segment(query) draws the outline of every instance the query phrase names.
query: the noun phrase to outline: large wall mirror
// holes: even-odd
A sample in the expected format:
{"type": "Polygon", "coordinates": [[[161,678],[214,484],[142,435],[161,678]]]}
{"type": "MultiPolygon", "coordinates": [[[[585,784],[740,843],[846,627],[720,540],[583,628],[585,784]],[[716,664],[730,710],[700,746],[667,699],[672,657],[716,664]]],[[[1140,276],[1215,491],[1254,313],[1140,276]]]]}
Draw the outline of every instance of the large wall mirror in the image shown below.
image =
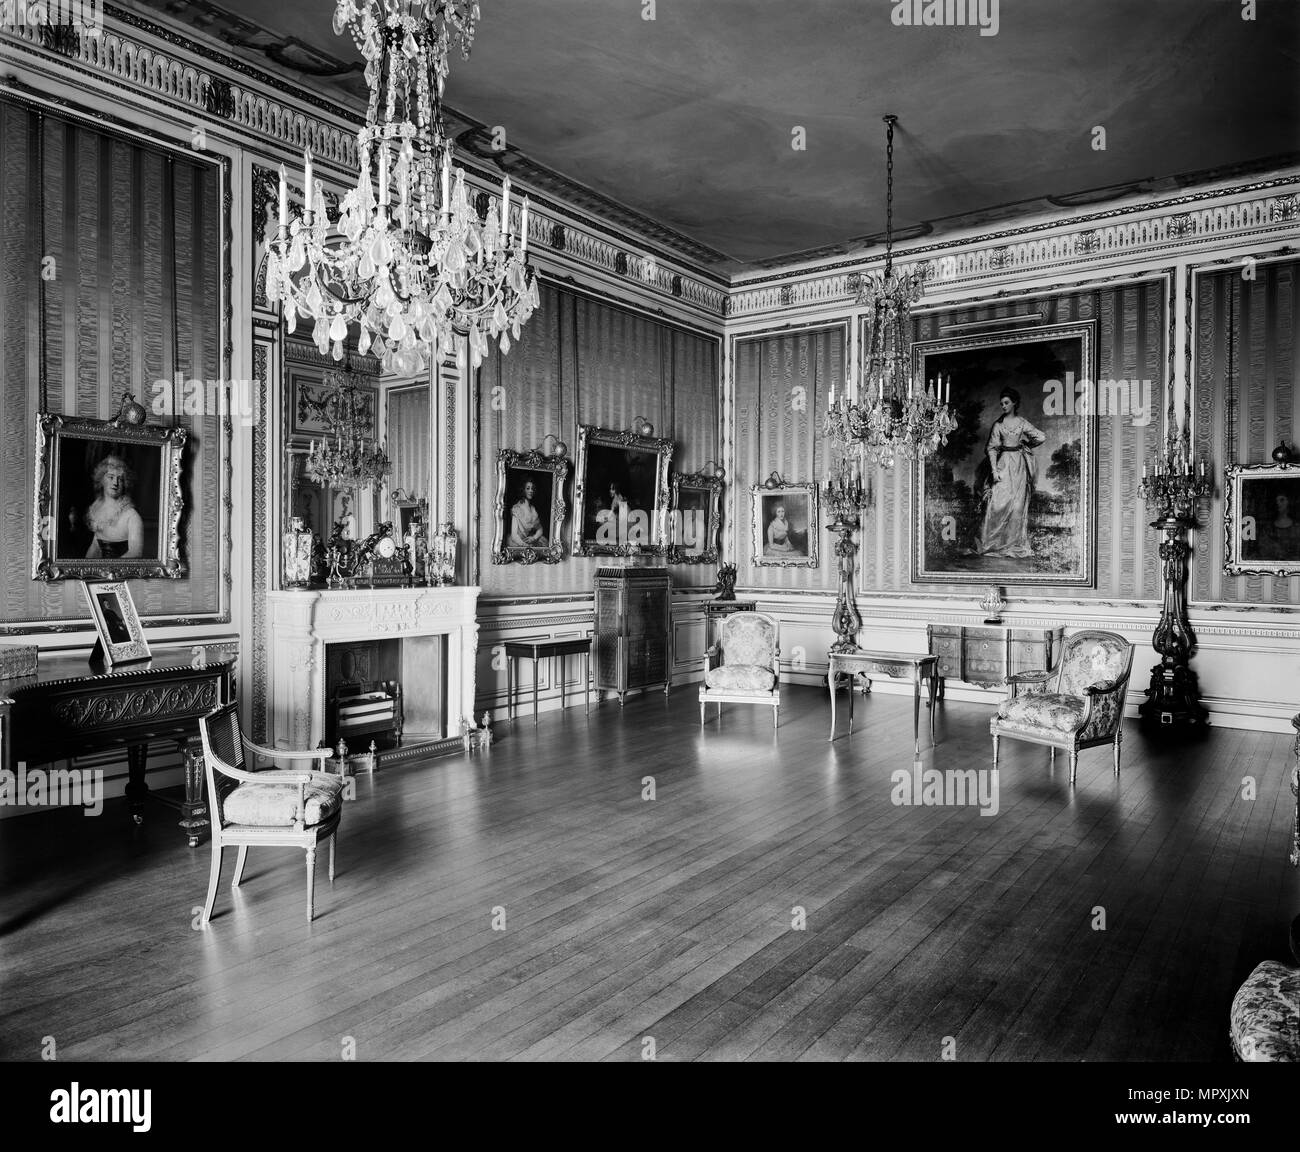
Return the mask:
{"type": "MultiPolygon", "coordinates": [[[[337,527],[345,540],[361,541],[382,523],[392,521],[396,531],[411,509],[430,502],[432,478],[430,388],[427,377],[384,377],[375,358],[351,353],[340,364],[308,342],[290,339],[284,343],[281,491],[283,524],[286,529],[295,517],[325,545],[337,527]],[[339,403],[341,384],[352,388],[351,419],[359,436],[385,449],[391,468],[383,481],[353,488],[321,484],[307,473],[312,448],[333,435],[343,410],[339,403]]],[[[325,575],[318,570],[314,584],[325,575]]]]}

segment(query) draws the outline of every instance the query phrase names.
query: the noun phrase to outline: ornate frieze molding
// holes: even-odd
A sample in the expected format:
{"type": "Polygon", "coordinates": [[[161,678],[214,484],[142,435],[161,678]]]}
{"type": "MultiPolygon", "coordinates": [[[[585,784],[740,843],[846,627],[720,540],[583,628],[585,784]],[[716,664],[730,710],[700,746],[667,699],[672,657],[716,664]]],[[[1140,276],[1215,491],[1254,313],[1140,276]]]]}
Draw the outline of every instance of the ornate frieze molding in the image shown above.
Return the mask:
{"type": "MultiPolygon", "coordinates": [[[[1143,203],[1080,217],[1064,226],[1054,222],[1026,225],[971,240],[952,241],[909,251],[903,273],[920,267],[929,293],[1008,280],[1047,276],[1066,270],[1113,269],[1119,264],[1166,256],[1179,250],[1192,251],[1268,237],[1294,237],[1300,222],[1300,175],[1294,174],[1271,180],[1174,197],[1155,206],[1143,203]]],[[[818,269],[781,273],[742,282],[731,292],[728,315],[731,319],[784,311],[800,311],[825,304],[853,304],[861,274],[876,262],[844,260],[818,269]]]]}
{"type": "Polygon", "coordinates": [[[560,218],[543,210],[534,210],[529,221],[529,243],[535,250],[538,245],[568,254],[583,264],[692,305],[712,316],[721,317],[725,314],[727,293],[722,289],[676,272],[652,259],[634,254],[603,236],[575,228],[569,220],[560,218]]]}
{"type": "MultiPolygon", "coordinates": [[[[125,32],[106,26],[96,34],[79,35],[74,49],[59,54],[75,68],[86,74],[135,90],[137,94],[205,119],[216,118],[296,152],[309,147],[316,156],[348,168],[356,165],[355,129],[322,120],[199,67],[180,56],[149,46],[125,32]],[[214,92],[221,95],[218,108],[211,108],[214,92]]],[[[0,33],[0,41],[23,46],[32,56],[48,57],[35,26],[23,24],[0,33]]]]}

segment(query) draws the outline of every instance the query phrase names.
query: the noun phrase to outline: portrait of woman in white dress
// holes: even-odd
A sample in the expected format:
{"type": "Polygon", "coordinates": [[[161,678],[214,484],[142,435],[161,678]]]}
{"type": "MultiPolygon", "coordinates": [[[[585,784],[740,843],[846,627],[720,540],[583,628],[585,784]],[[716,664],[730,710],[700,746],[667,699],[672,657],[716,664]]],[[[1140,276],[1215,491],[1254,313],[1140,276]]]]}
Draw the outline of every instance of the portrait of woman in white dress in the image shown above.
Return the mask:
{"type": "Polygon", "coordinates": [[[537,485],[531,478],[524,481],[522,492],[518,500],[510,508],[510,527],[507,539],[507,547],[545,549],[548,545],[546,527],[535,504],[537,497],[537,485]]]}
{"type": "MultiPolygon", "coordinates": [[[[983,333],[919,342],[914,349],[918,379],[941,380],[948,413],[946,438],[917,462],[920,493],[914,520],[912,577],[915,581],[1092,585],[1095,581],[1097,501],[1093,498],[1097,429],[1105,426],[1095,410],[1095,321],[1087,320],[1003,333],[983,333]]],[[[1135,422],[1125,424],[1134,460],[1158,444],[1159,429],[1135,422]]]]}
{"type": "Polygon", "coordinates": [[[93,471],[92,482],[96,495],[86,514],[86,525],[92,535],[92,541],[86,555],[87,559],[140,558],[143,554],[144,522],[135,505],[133,496],[134,472],[120,455],[110,454],[101,459],[93,471]]]}
{"type": "Polygon", "coordinates": [[[1029,540],[1029,510],[1037,479],[1038,466],[1034,450],[1044,443],[1046,435],[1019,414],[1021,398],[1017,389],[1003,388],[999,396],[1000,414],[991,427],[986,447],[989,468],[981,518],[973,543],[972,554],[978,556],[1025,558],[1034,555],[1029,540]]]}
{"type": "Polygon", "coordinates": [[[791,530],[784,504],[779,504],[774,507],[772,516],[768,523],[766,531],[766,553],[771,554],[793,553],[795,549],[790,537],[791,530]]]}
{"type": "Polygon", "coordinates": [[[765,490],[765,486],[757,486],[754,493],[754,519],[753,523],[755,562],[759,565],[772,564],[816,567],[816,551],[813,541],[816,525],[815,485],[786,485],[774,491],[765,490]]]}

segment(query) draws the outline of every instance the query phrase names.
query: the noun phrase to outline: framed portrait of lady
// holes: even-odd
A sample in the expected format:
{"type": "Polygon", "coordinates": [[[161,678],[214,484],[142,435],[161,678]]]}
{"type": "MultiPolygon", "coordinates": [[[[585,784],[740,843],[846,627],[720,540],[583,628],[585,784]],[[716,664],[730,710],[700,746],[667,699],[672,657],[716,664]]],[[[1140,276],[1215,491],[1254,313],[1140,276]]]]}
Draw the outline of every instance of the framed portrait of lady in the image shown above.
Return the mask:
{"type": "Polygon", "coordinates": [[[503,449],[498,453],[498,479],[492,559],[494,563],[557,563],[565,556],[561,533],[566,511],[564,488],[569,466],[567,457],[546,455],[538,451],[522,452],[503,449]]]}
{"type": "Polygon", "coordinates": [[[752,486],[752,520],[753,564],[760,567],[818,567],[818,486],[814,483],[769,483],[752,486]]]}
{"type": "Polygon", "coordinates": [[[147,577],[182,578],[187,572],[180,554],[180,522],[183,506],[181,483],[182,452],[188,436],[184,426],[163,427],[41,413],[37,415],[35,498],[33,517],[33,578],[42,580],[83,579],[119,580],[147,577]]]}
{"type": "Polygon", "coordinates": [[[1300,464],[1231,465],[1225,472],[1225,573],[1229,575],[1269,575],[1283,577],[1300,575],[1300,464]]]}
{"type": "Polygon", "coordinates": [[[913,582],[1091,586],[1095,578],[1095,517],[1094,498],[1096,398],[1094,384],[1095,321],[1088,321],[917,342],[913,346],[913,371],[916,382],[942,383],[958,425],[946,444],[917,464],[916,507],[913,533],[913,582]]]}

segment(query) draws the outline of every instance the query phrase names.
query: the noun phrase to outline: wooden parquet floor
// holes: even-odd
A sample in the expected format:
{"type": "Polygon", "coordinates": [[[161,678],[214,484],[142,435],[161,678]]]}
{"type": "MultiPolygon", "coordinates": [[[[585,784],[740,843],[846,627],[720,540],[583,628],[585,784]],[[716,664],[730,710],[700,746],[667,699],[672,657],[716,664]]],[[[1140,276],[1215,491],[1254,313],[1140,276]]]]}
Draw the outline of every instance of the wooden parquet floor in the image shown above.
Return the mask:
{"type": "MultiPolygon", "coordinates": [[[[362,777],[342,820],[335,887],[318,861],[317,921],[306,924],[303,853],[287,849],[253,850],[243,887],[230,891],[231,851],[211,925],[191,926],[206,889],[209,846],[188,850],[169,810],[154,804],[144,833],[133,840],[117,801],[97,820],[66,809],[0,821],[0,1058],[38,1060],[43,1036],[56,1036],[63,1060],[334,1060],[351,1043],[359,1060],[641,1060],[651,1043],[657,1060],[1104,1061],[1227,1061],[1227,1011],[1234,990],[1260,959],[1287,959],[1286,928],[1300,908],[1300,876],[1285,861],[1293,800],[1285,783],[1291,741],[1284,735],[1214,728],[1199,744],[1163,745],[1129,723],[1118,783],[1106,749],[1083,752],[1073,791],[1063,756],[1049,769],[1046,749],[1004,740],[996,815],[974,805],[894,804],[892,772],[912,769],[910,697],[878,693],[858,702],[856,731],[828,744],[825,694],[791,687],[775,734],[769,710],[730,706],[700,729],[693,685],[614,703],[498,724],[490,752],[442,758],[362,777]],[[1254,799],[1243,798],[1243,777],[1256,779],[1254,799]]],[[[950,701],[939,706],[936,747],[922,739],[921,765],[942,770],[989,768],[988,706],[950,701]]]]}

